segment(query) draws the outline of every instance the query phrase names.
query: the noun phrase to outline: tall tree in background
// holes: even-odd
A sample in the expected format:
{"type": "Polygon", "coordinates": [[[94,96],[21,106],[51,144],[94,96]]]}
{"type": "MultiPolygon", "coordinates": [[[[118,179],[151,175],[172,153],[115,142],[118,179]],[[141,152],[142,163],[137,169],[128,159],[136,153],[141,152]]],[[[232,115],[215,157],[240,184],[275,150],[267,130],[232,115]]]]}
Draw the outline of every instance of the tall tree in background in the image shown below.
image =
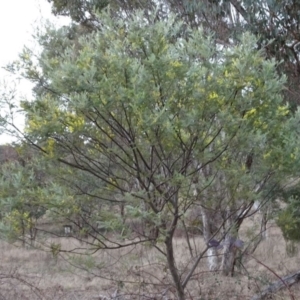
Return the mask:
{"type": "Polygon", "coordinates": [[[142,9],[144,12],[144,17],[149,17],[156,8],[156,18],[161,19],[166,18],[170,12],[175,12],[180,20],[193,27],[197,27],[202,26],[206,31],[213,32],[216,38],[216,42],[225,45],[235,44],[238,40],[238,36],[245,31],[249,31],[259,37],[258,47],[266,50],[267,58],[275,58],[278,62],[283,61],[277,67],[277,71],[288,76],[287,88],[285,91],[286,100],[294,105],[294,109],[299,103],[299,82],[300,74],[299,51],[300,40],[299,31],[300,19],[299,14],[300,6],[299,2],[295,0],[283,1],[273,0],[269,1],[263,0],[258,1],[252,0],[246,0],[240,1],[234,0],[216,1],[212,0],[196,1],[183,0],[137,1],[133,0],[129,1],[108,0],[106,1],[91,1],[81,0],[67,1],[49,0],[52,4],[53,12],[58,15],[68,15],[76,23],[91,30],[96,29],[100,21],[94,12],[94,8],[100,10],[110,4],[113,14],[119,16],[129,16],[136,9],[142,9]]]}

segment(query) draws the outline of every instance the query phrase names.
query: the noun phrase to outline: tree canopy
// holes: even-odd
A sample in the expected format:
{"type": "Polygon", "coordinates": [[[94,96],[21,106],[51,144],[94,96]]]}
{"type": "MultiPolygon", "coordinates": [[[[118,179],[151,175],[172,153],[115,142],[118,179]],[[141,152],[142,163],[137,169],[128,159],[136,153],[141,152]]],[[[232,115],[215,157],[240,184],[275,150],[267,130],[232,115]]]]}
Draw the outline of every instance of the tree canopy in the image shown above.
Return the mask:
{"type": "MultiPolygon", "coordinates": [[[[101,22],[97,30],[78,39],[76,47],[66,45],[65,49],[57,55],[45,50],[36,66],[31,51],[23,52],[21,66],[31,80],[41,87],[34,101],[23,101],[22,106],[28,118],[24,137],[49,158],[59,161],[68,168],[89,174],[95,180],[97,188],[83,191],[86,196],[93,197],[104,203],[111,203],[122,207],[123,220],[137,218],[146,225],[139,243],[163,241],[157,247],[165,255],[179,298],[183,300],[185,287],[193,271],[182,282],[174,260],[172,241],[178,223],[185,220],[188,210],[200,205],[213,211],[217,230],[206,235],[207,243],[222,226],[226,229],[222,236],[231,240],[237,237],[239,225],[253,204],[255,200],[269,194],[284,176],[290,176],[297,166],[298,146],[291,128],[299,115],[292,116],[281,95],[286,78],[276,74],[276,61],[265,59],[265,49],[257,50],[257,39],[248,33],[241,35],[236,46],[225,48],[216,44],[215,37],[206,33],[203,29],[187,25],[172,14],[161,20],[154,15],[144,18],[144,12],[138,12],[125,20],[113,18],[109,11],[97,15],[101,22]]],[[[99,249],[109,247],[107,240],[99,237],[99,249]]],[[[224,259],[224,273],[228,274],[230,268],[224,259]]],[[[53,32],[53,38],[60,40],[58,35],[53,32]]],[[[111,215],[111,219],[120,217],[111,215]]]]}
{"type": "Polygon", "coordinates": [[[97,1],[53,1],[49,0],[52,4],[54,14],[69,15],[72,20],[91,30],[97,30],[100,20],[95,13],[93,9],[101,10],[109,5],[114,15],[120,18],[123,16],[129,17],[137,9],[142,9],[144,13],[144,17],[148,18],[155,12],[157,18],[162,20],[167,17],[170,12],[174,12],[184,23],[196,28],[202,26],[206,32],[213,32],[217,38],[218,42],[225,45],[234,44],[238,41],[238,37],[247,30],[258,37],[258,46],[261,48],[265,47],[266,53],[268,58],[275,58],[278,62],[283,61],[276,69],[282,74],[286,74],[289,78],[285,92],[286,100],[293,104],[295,110],[299,102],[299,36],[298,32],[299,24],[299,3],[294,0],[287,1],[269,0],[263,0],[257,1],[253,0],[235,1],[237,0],[216,1],[212,0],[200,1],[177,1],[171,0],[149,1],[117,1],[119,0],[97,1]]]}
{"type": "Polygon", "coordinates": [[[32,50],[25,48],[18,62],[9,66],[12,71],[21,73],[35,84],[35,97],[33,101],[22,101],[21,107],[26,116],[26,124],[23,141],[41,152],[48,163],[53,163],[48,175],[51,184],[42,188],[33,182],[35,168],[29,165],[22,168],[17,164],[8,165],[3,171],[2,207],[7,209],[6,225],[29,219],[32,214],[30,205],[35,204],[39,217],[47,211],[76,225],[82,234],[93,236],[93,242],[87,241],[84,249],[89,253],[105,249],[114,250],[138,244],[152,245],[164,257],[179,299],[184,299],[187,285],[204,253],[209,252],[211,270],[221,269],[226,276],[233,272],[236,256],[236,245],[244,245],[238,238],[240,226],[258,199],[262,205],[277,197],[276,191],[285,183],[299,175],[299,135],[297,129],[300,112],[292,106],[286,86],[291,83],[291,73],[283,74],[288,66],[298,66],[295,57],[285,56],[285,50],[297,39],[286,15],[296,18],[290,8],[293,4],[281,4],[277,1],[242,1],[186,1],[117,1],[52,1],[54,14],[69,15],[73,22],[71,26],[58,29],[48,28],[38,38],[43,50],[37,58],[32,50]],[[195,258],[190,250],[194,262],[183,271],[178,267],[173,242],[176,229],[187,222],[191,212],[201,210],[203,233],[207,248],[195,258]],[[224,240],[222,259],[218,260],[214,243],[215,239],[224,240]],[[284,42],[279,41],[272,29],[276,25],[285,35],[284,42]],[[12,169],[17,175],[15,179],[8,176],[12,169]],[[15,191],[25,182],[23,193],[15,191]],[[14,211],[24,215],[10,217],[14,211]],[[102,232],[113,231],[113,235],[102,232]],[[43,205],[42,214],[39,205],[43,205]]]}

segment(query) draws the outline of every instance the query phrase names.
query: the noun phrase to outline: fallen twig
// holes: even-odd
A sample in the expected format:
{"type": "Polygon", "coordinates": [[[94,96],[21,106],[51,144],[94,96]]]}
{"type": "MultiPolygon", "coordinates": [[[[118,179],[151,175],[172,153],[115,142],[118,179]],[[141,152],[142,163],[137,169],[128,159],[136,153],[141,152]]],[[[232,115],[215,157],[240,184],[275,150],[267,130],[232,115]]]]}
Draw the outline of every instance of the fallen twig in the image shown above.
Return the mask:
{"type": "Polygon", "coordinates": [[[300,281],[300,271],[297,272],[291,275],[288,275],[273,283],[264,288],[261,292],[255,295],[250,299],[252,300],[260,300],[267,296],[276,292],[285,287],[289,287],[296,283],[300,281]]]}

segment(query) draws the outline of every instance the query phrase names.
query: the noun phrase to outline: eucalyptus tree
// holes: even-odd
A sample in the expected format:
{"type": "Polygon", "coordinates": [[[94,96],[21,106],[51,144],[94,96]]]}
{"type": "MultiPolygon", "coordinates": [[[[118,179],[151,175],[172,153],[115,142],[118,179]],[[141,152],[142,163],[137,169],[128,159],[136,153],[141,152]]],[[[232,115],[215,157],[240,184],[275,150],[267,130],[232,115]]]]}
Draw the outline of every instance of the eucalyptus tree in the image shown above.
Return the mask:
{"type": "Polygon", "coordinates": [[[258,48],[264,48],[268,58],[273,58],[282,63],[277,66],[277,71],[288,76],[287,87],[285,90],[285,99],[294,105],[294,110],[299,103],[299,80],[300,76],[299,53],[299,47],[300,39],[298,31],[300,19],[299,16],[300,5],[298,1],[294,0],[285,1],[271,0],[245,0],[241,1],[235,0],[229,0],[219,1],[211,0],[195,1],[185,0],[181,1],[177,0],[169,0],[141,1],[131,0],[127,1],[111,0],[96,0],[92,1],[84,0],[61,1],[57,0],[47,0],[52,3],[53,13],[57,15],[66,15],[71,17],[75,24],[80,24],[89,31],[98,29],[97,24],[102,21],[96,15],[94,10],[101,10],[109,5],[113,14],[119,17],[129,17],[137,9],[142,9],[146,18],[150,16],[155,10],[156,18],[161,19],[167,18],[168,14],[171,12],[177,13],[179,19],[190,26],[195,27],[203,27],[205,31],[213,32],[216,37],[216,42],[223,45],[234,44],[238,41],[238,36],[245,31],[248,31],[255,35],[259,38],[258,43],[258,48]]]}

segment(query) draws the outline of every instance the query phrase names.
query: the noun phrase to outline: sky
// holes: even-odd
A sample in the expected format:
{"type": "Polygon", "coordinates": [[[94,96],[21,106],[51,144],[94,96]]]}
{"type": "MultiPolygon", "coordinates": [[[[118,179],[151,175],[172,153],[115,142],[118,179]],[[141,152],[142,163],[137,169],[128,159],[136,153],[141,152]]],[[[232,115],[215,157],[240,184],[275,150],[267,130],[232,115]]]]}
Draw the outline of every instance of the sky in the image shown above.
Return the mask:
{"type": "MultiPolygon", "coordinates": [[[[0,29],[0,39],[1,43],[0,54],[0,86],[5,82],[5,86],[14,86],[15,79],[8,72],[3,69],[4,66],[18,58],[18,54],[21,52],[24,45],[34,46],[34,41],[32,37],[35,28],[42,26],[46,19],[50,19],[51,22],[60,23],[66,23],[66,20],[60,19],[58,22],[55,17],[51,15],[51,6],[47,0],[13,0],[5,1],[3,0],[1,4],[0,29]]],[[[18,97],[31,97],[31,92],[32,84],[23,80],[16,83],[18,97]]],[[[12,138],[7,135],[0,135],[0,144],[12,142],[12,138]]],[[[24,119],[22,116],[18,116],[16,123],[22,128],[24,125],[24,119]]]]}

